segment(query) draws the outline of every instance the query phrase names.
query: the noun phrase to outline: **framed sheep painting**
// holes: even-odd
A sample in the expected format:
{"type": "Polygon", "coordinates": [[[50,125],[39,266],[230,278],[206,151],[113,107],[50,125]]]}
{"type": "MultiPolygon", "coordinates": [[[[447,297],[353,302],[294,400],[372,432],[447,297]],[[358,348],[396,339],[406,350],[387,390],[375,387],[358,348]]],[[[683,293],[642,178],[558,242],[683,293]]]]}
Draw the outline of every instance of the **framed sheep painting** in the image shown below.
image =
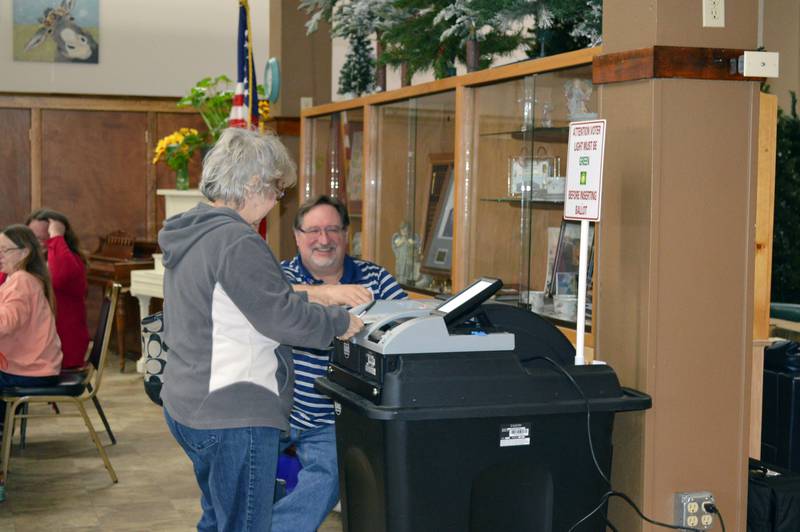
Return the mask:
{"type": "Polygon", "coordinates": [[[15,61],[61,62],[66,63],[98,63],[99,53],[99,0],[13,0],[13,48],[15,61]]]}

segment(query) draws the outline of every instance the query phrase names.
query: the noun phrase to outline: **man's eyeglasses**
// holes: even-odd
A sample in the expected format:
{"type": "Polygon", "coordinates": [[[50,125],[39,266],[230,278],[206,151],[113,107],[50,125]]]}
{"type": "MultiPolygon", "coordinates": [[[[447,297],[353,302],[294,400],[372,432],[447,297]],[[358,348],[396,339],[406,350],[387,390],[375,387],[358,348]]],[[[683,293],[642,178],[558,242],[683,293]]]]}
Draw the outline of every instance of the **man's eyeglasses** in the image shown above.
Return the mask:
{"type": "Polygon", "coordinates": [[[317,238],[321,236],[323,231],[327,237],[338,237],[342,235],[345,230],[345,228],[341,226],[327,226],[323,228],[319,227],[313,227],[305,229],[301,228],[298,228],[298,231],[308,236],[317,238]]]}
{"type": "Polygon", "coordinates": [[[0,256],[5,255],[10,252],[12,251],[24,249],[21,247],[12,247],[14,248],[10,248],[0,249],[0,256]]]}

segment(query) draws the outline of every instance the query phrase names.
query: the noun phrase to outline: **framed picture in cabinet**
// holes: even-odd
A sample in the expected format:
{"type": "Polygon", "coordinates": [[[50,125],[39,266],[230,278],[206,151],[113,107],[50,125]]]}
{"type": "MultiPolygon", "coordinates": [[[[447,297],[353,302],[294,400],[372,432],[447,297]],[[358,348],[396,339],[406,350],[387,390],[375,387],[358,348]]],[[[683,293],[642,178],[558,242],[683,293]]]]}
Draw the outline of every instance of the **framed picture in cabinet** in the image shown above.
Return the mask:
{"type": "MultiPolygon", "coordinates": [[[[580,221],[562,220],[552,268],[552,275],[548,275],[549,281],[546,291],[551,296],[556,294],[565,295],[577,295],[577,289],[579,265],[580,237],[580,221]]],[[[593,272],[594,224],[590,224],[589,228],[588,243],[587,287],[591,287],[591,278],[593,272]]]]}
{"type": "Polygon", "coordinates": [[[517,156],[509,159],[508,182],[508,192],[509,196],[535,195],[543,192],[547,178],[554,175],[555,162],[553,157],[537,157],[517,156]]]}
{"type": "MultiPolygon", "coordinates": [[[[452,259],[454,189],[453,166],[451,160],[441,183],[441,192],[436,195],[435,201],[429,199],[428,212],[433,209],[432,223],[426,228],[426,232],[421,270],[426,273],[436,276],[445,276],[450,274],[452,259]]],[[[431,176],[435,178],[435,171],[431,176]]]]}
{"type": "Polygon", "coordinates": [[[358,122],[349,122],[347,126],[345,150],[346,189],[347,205],[350,213],[358,215],[362,213],[362,199],[363,195],[362,186],[363,142],[363,125],[358,122]]]}

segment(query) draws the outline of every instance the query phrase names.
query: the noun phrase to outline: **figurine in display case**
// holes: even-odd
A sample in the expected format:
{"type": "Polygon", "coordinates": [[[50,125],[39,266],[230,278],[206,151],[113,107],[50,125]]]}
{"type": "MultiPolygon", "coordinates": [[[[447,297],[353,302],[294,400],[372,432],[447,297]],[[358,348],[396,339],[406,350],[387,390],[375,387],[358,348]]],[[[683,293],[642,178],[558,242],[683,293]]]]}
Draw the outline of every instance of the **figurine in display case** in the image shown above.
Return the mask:
{"type": "Polygon", "coordinates": [[[416,280],[419,276],[419,258],[421,251],[421,243],[418,235],[412,234],[410,226],[408,222],[403,222],[398,231],[392,235],[392,249],[395,256],[395,277],[400,284],[409,284],[416,280]]]}
{"type": "Polygon", "coordinates": [[[596,118],[597,114],[588,110],[587,104],[591,98],[593,89],[592,85],[589,81],[578,78],[567,80],[564,85],[564,94],[567,100],[568,114],[570,120],[583,120],[596,118]]]}

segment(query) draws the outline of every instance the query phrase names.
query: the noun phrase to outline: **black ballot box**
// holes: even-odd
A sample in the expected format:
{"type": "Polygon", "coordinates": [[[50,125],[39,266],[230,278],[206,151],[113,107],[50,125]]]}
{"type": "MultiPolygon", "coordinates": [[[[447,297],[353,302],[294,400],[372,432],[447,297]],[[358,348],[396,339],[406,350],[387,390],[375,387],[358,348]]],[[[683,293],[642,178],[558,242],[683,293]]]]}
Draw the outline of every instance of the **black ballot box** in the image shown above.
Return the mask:
{"type": "MultiPolygon", "coordinates": [[[[591,412],[590,431],[597,462],[607,474],[612,460],[612,431],[615,412],[649,409],[650,397],[621,386],[613,369],[605,365],[571,366],[574,351],[556,329],[528,311],[486,305],[489,327],[478,330],[517,331],[514,350],[388,354],[374,350],[369,342],[349,344],[345,353],[340,342],[327,378],[317,380],[317,388],[334,400],[343,521],[345,532],[564,532],[594,509],[609,488],[596,469],[587,438],[587,402],[591,412]],[[549,362],[537,358],[537,353],[550,357],[569,377],[549,362]]],[[[605,530],[605,511],[599,511],[581,527],[582,532],[605,530]]]]}
{"type": "Polygon", "coordinates": [[[797,353],[797,343],[782,341],[774,344],[765,350],[765,366],[763,379],[762,426],[761,460],[767,464],[788,469],[795,472],[800,472],[800,364],[797,353]]]}
{"type": "Polygon", "coordinates": [[[747,515],[747,532],[795,532],[800,531],[800,474],[785,469],[767,465],[763,462],[751,458],[749,464],[749,473],[747,515]]]}

